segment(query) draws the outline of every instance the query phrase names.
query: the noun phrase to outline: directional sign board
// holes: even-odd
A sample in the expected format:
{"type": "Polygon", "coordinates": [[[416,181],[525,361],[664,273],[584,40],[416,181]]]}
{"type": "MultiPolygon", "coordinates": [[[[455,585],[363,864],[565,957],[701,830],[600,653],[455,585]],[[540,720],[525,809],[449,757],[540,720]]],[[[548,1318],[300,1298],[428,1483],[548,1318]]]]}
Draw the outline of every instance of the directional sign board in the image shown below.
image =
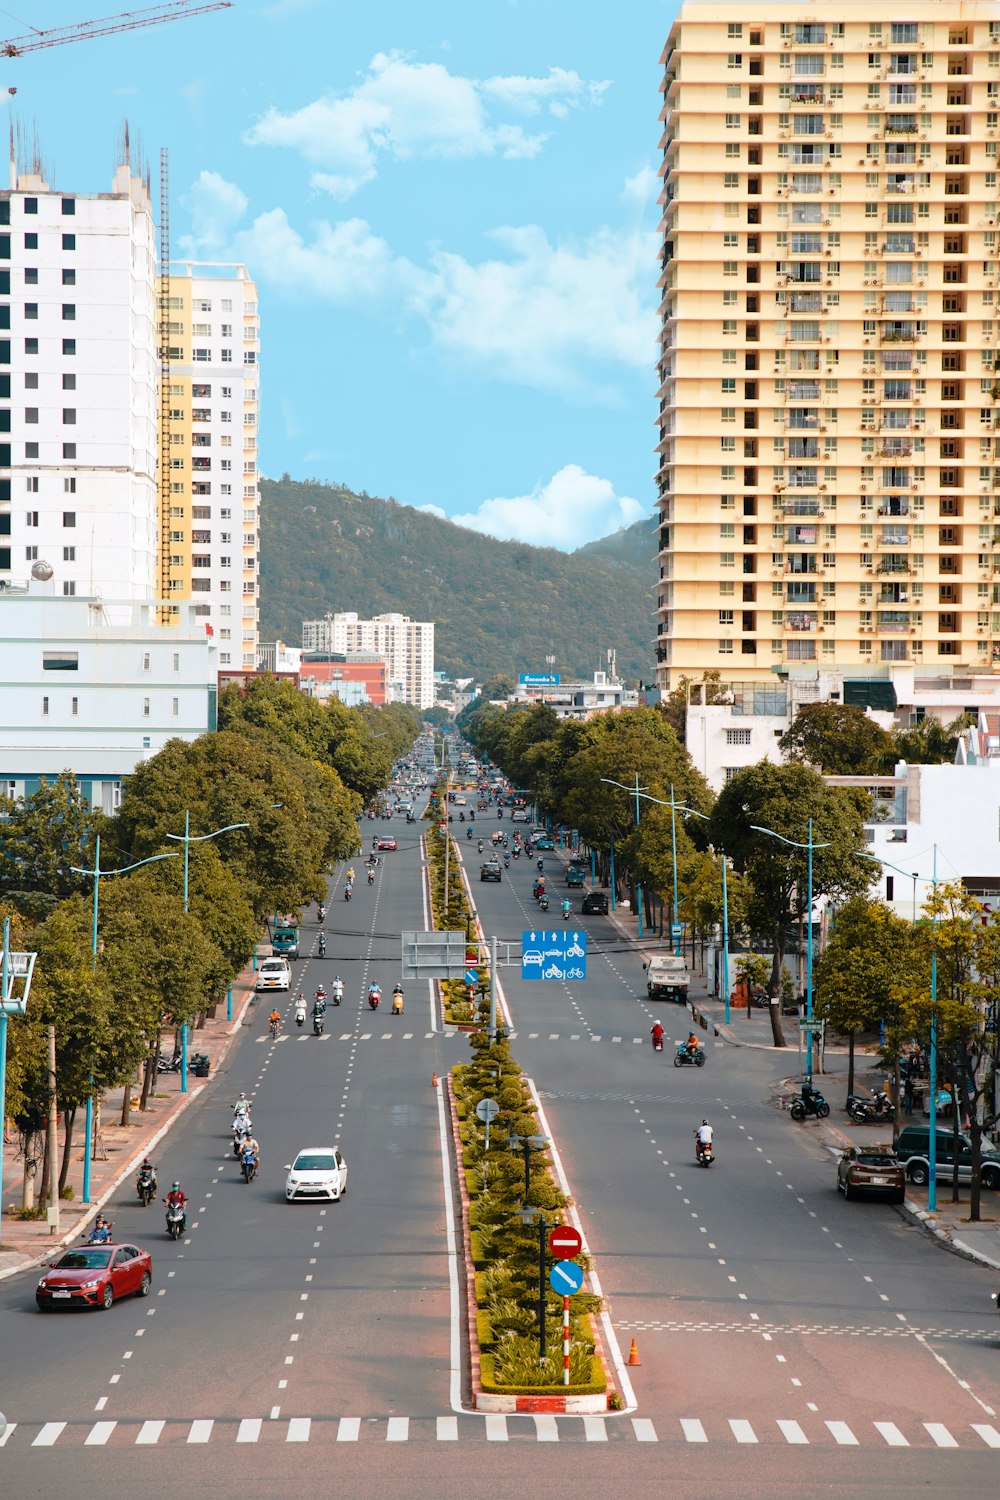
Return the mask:
{"type": "Polygon", "coordinates": [[[573,1226],[563,1225],[555,1228],[550,1232],[548,1242],[550,1253],[562,1259],[572,1258],[579,1254],[582,1248],[582,1235],[573,1226]]]}
{"type": "Polygon", "coordinates": [[[560,1295],[567,1296],[580,1291],[583,1281],[583,1272],[579,1265],[572,1261],[559,1261],[550,1269],[549,1280],[554,1291],[560,1295]]]}
{"type": "Polygon", "coordinates": [[[406,932],[402,933],[402,979],[415,981],[426,978],[463,979],[467,970],[466,955],[467,935],[464,930],[406,932]]]}
{"type": "Polygon", "coordinates": [[[522,980],[582,980],[586,978],[586,931],[558,930],[535,930],[522,932],[522,980]]]}
{"type": "Polygon", "coordinates": [[[497,1101],[491,1098],[482,1098],[476,1106],[476,1114],[479,1120],[484,1122],[491,1121],[499,1114],[499,1106],[497,1101]]]}
{"type": "Polygon", "coordinates": [[[464,979],[466,984],[470,986],[475,986],[479,980],[478,970],[474,968],[466,969],[464,979]]]}

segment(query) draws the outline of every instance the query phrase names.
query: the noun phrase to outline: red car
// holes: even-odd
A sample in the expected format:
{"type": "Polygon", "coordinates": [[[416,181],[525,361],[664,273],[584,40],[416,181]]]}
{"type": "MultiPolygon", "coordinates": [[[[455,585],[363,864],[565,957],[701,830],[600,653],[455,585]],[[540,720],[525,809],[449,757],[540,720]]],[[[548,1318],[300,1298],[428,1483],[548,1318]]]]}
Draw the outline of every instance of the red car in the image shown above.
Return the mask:
{"type": "Polygon", "coordinates": [[[397,842],[395,836],[383,836],[378,838],[377,847],[379,851],[393,851],[397,850],[397,842]]]}
{"type": "Polygon", "coordinates": [[[151,1254],[132,1244],[111,1244],[100,1246],[82,1246],[66,1250],[48,1269],[36,1287],[36,1303],[40,1312],[59,1306],[80,1306],[110,1308],[116,1299],[129,1295],[148,1297],[152,1281],[151,1254]]]}

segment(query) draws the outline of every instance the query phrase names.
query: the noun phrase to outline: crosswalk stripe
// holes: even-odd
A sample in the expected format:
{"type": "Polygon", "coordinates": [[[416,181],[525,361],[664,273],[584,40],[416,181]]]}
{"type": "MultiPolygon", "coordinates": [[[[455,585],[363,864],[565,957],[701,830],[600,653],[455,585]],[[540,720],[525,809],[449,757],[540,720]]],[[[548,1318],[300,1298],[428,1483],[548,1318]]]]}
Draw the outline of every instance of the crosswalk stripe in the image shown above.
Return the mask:
{"type": "Polygon", "coordinates": [[[436,1436],[438,1441],[458,1441],[458,1426],[457,1417],[453,1416],[437,1417],[436,1424],[436,1436]]]}
{"type": "Polygon", "coordinates": [[[368,1040],[372,1039],[373,1034],[369,1033],[362,1033],[360,1039],[361,1040],[368,1040]]]}
{"type": "Polygon", "coordinates": [[[165,1424],[163,1420],[148,1420],[143,1422],[135,1440],[136,1445],[155,1445],[158,1441],[165,1424]]]}
{"type": "Polygon", "coordinates": [[[311,1427],[311,1418],[296,1417],[290,1419],[286,1436],[286,1442],[309,1442],[311,1427]]]}
{"type": "Polygon", "coordinates": [[[789,1444],[808,1444],[808,1439],[797,1421],[778,1419],[777,1424],[784,1437],[789,1444]]]}
{"type": "Polygon", "coordinates": [[[838,1444],[846,1446],[858,1446],[858,1440],[848,1425],[844,1422],[827,1420],[825,1424],[838,1444]]]}
{"type": "Polygon", "coordinates": [[[508,1434],[506,1416],[498,1414],[486,1414],[485,1419],[486,1436],[488,1441],[508,1441],[508,1434]]]}
{"type": "Polygon", "coordinates": [[[10,1422],[0,1432],[0,1449],[4,1446],[17,1427],[17,1423],[10,1422]]]}
{"type": "Polygon", "coordinates": [[[342,1041],[347,1041],[351,1039],[352,1033],[342,1033],[339,1039],[342,1041]]]}
{"type": "Polygon", "coordinates": [[[657,1442],[658,1438],[653,1423],[650,1419],[632,1417],[632,1424],[636,1440],[640,1442],[657,1442]]]}
{"type": "Polygon", "coordinates": [[[536,1431],[536,1439],[540,1442],[552,1442],[559,1441],[559,1432],[555,1417],[551,1415],[535,1415],[534,1420],[536,1431]]]}
{"type": "Polygon", "coordinates": [[[214,1425],[214,1419],[199,1419],[193,1420],[186,1440],[188,1444],[207,1444],[210,1439],[214,1425]]]}
{"type": "Polygon", "coordinates": [[[46,1422],[33,1441],[32,1446],[45,1447],[53,1446],[65,1428],[66,1422],[46,1422]]]}
{"type": "Polygon", "coordinates": [[[937,1446],[941,1448],[958,1448],[958,1442],[943,1424],[931,1422],[924,1422],[923,1426],[937,1446]]]}
{"type": "Polygon", "coordinates": [[[340,1418],[337,1435],[337,1442],[351,1442],[358,1441],[360,1429],[360,1418],[352,1417],[340,1418]]]}
{"type": "Polygon", "coordinates": [[[395,1033],[389,1032],[391,1033],[383,1033],[381,1039],[383,1040],[392,1039],[394,1034],[395,1033]]]}
{"type": "Polygon", "coordinates": [[[115,1420],[96,1422],[83,1442],[85,1446],[103,1446],[107,1443],[118,1424],[115,1420]]]}
{"type": "Polygon", "coordinates": [[[729,1419],[729,1425],[737,1442],[743,1444],[757,1444],[758,1440],[750,1422],[743,1419],[729,1419]]]}
{"type": "Polygon", "coordinates": [[[606,1422],[601,1417],[585,1415],[582,1420],[587,1441],[607,1442],[608,1438],[606,1422]]]}
{"type": "Polygon", "coordinates": [[[393,1417],[388,1419],[386,1437],[387,1442],[404,1442],[408,1439],[409,1431],[409,1419],[404,1417],[393,1417]]]}
{"type": "Polygon", "coordinates": [[[1000,1434],[995,1427],[987,1424],[972,1424],[972,1430],[991,1448],[1000,1448],[1000,1434]]]}
{"type": "Polygon", "coordinates": [[[874,1422],[874,1426],[889,1446],[900,1447],[909,1446],[908,1441],[895,1424],[890,1422],[874,1422]]]}
{"type": "Polygon", "coordinates": [[[685,1440],[690,1443],[702,1443],[707,1442],[707,1436],[700,1420],[694,1419],[680,1419],[680,1423],[685,1440]]]}
{"type": "Polygon", "coordinates": [[[254,1443],[258,1442],[263,1419],[253,1418],[251,1419],[241,1419],[236,1438],[236,1443],[254,1443]]]}

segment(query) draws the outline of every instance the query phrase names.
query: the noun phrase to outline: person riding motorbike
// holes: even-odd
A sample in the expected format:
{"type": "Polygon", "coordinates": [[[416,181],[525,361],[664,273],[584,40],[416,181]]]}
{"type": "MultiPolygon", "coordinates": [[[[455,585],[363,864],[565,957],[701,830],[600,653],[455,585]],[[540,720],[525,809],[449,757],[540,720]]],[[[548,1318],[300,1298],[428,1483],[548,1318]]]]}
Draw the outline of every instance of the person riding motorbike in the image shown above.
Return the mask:
{"type": "Polygon", "coordinates": [[[367,882],[370,886],[374,881],[374,869],[370,864],[367,869],[367,882]]]}
{"type": "Polygon", "coordinates": [[[326,912],[326,906],[322,903],[318,905],[317,914],[319,922],[321,923],[325,920],[326,912]]]}
{"type": "Polygon", "coordinates": [[[374,982],[369,987],[367,997],[370,1008],[377,1009],[381,999],[381,991],[380,986],[374,982]]]}
{"type": "MultiPolygon", "coordinates": [[[[467,840],[471,840],[473,836],[473,831],[471,827],[467,828],[467,840]]],[[[449,819],[450,821],[450,814],[449,819]]]]}
{"type": "MultiPolygon", "coordinates": [[[[503,856],[503,860],[504,868],[509,868],[510,864],[510,857],[509,853],[505,852],[503,856]]],[[[515,853],[516,856],[516,850],[515,853]]]]}
{"type": "Polygon", "coordinates": [[[332,989],[332,997],[335,1005],[339,1005],[342,1001],[344,990],[344,985],[342,980],[338,974],[333,980],[332,989]]]}
{"type": "Polygon", "coordinates": [[[314,992],[314,1000],[322,1005],[325,1011],[327,1000],[325,988],[321,983],[314,992]]]}
{"type": "Polygon", "coordinates": [[[482,854],[484,850],[484,845],[482,840],[479,840],[477,844],[477,853],[482,854]]]}
{"type": "Polygon", "coordinates": [[[686,1043],[687,1048],[692,1052],[696,1051],[700,1048],[701,1044],[699,1037],[692,1029],[689,1033],[686,1043]]]}
{"type": "Polygon", "coordinates": [[[401,984],[397,983],[393,988],[392,1011],[392,1015],[402,1014],[404,1009],[404,992],[401,984]]]}
{"type": "Polygon", "coordinates": [[[314,999],[312,1010],[312,1014],[314,1018],[322,1018],[326,1010],[326,999],[317,993],[314,999]]]}
{"type": "Polygon", "coordinates": [[[344,899],[349,902],[352,897],[352,886],[349,884],[345,884],[344,891],[344,899]]]}
{"type": "Polygon", "coordinates": [[[233,1107],[234,1115],[250,1114],[250,1102],[245,1093],[241,1092],[233,1107]]]}
{"type": "Polygon", "coordinates": [[[140,1164],[137,1175],[137,1184],[140,1188],[144,1184],[150,1184],[154,1194],[157,1186],[156,1171],[154,1166],[147,1156],[140,1164]]]}
{"type": "Polygon", "coordinates": [[[460,812],[459,817],[459,821],[464,824],[465,821],[465,816],[464,812],[460,812]]]}
{"type": "Polygon", "coordinates": [[[571,908],[569,898],[564,898],[561,904],[561,909],[564,920],[568,919],[570,914],[571,908]]]}
{"type": "Polygon", "coordinates": [[[327,944],[325,934],[321,932],[318,939],[318,957],[325,957],[327,944]]]}
{"type": "Polygon", "coordinates": [[[275,1007],[270,1014],[269,1019],[269,1026],[272,1036],[276,1037],[280,1028],[281,1016],[279,1011],[275,1007]]]}
{"type": "Polygon", "coordinates": [[[306,1015],[306,1006],[305,997],[300,993],[297,997],[295,1005],[295,1020],[297,1025],[301,1027],[305,1021],[306,1015]]]}
{"type": "Polygon", "coordinates": [[[112,1238],[113,1223],[107,1219],[103,1213],[98,1213],[93,1224],[88,1240],[88,1244],[107,1244],[111,1242],[112,1238]]]}
{"type": "Polygon", "coordinates": [[[536,867],[540,873],[544,868],[544,862],[543,858],[538,858],[536,862],[536,867]]]}
{"type": "Polygon", "coordinates": [[[651,1032],[652,1042],[655,1049],[662,1049],[664,1034],[664,1029],[661,1023],[657,1020],[651,1028],[651,1032]]]}
{"type": "Polygon", "coordinates": [[[346,878],[348,884],[353,885],[355,881],[355,871],[353,865],[347,869],[346,878]]]}
{"type": "Polygon", "coordinates": [[[704,1154],[706,1148],[711,1148],[713,1144],[713,1128],[705,1118],[695,1132],[697,1154],[699,1158],[704,1154]]]}
{"type": "Polygon", "coordinates": [[[183,1222],[186,1226],[186,1214],[187,1196],[181,1188],[178,1180],[174,1181],[170,1190],[166,1196],[165,1200],[168,1210],[172,1208],[179,1208],[183,1214],[183,1222]]]}

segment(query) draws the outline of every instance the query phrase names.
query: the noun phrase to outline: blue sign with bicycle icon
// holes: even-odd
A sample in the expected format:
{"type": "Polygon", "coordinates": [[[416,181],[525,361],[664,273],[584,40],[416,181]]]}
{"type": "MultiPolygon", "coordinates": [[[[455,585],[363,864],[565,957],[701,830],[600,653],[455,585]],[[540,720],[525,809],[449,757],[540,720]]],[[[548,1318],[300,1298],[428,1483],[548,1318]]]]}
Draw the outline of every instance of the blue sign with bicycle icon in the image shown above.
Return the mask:
{"type": "Polygon", "coordinates": [[[521,978],[527,980],[567,980],[578,981],[586,978],[586,932],[563,930],[538,930],[522,932],[522,963],[521,978]]]}

